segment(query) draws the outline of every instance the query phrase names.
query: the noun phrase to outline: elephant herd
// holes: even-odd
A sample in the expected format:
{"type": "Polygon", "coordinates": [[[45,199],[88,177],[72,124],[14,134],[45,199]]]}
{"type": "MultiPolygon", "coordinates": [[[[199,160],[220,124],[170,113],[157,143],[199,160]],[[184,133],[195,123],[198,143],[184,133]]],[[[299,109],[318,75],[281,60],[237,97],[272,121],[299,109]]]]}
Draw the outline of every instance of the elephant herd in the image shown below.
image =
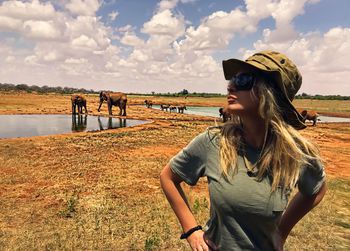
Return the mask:
{"type": "Polygon", "coordinates": [[[184,113],[184,110],[188,110],[187,109],[185,105],[181,105],[177,106],[166,104],[161,104],[160,107],[161,110],[164,111],[175,112],[177,111],[179,113],[184,113]]]}
{"type": "MultiPolygon", "coordinates": [[[[113,115],[112,112],[112,107],[114,106],[118,106],[120,110],[119,115],[120,116],[126,116],[127,95],[121,92],[116,92],[114,93],[101,91],[99,95],[99,106],[97,110],[100,111],[100,109],[104,101],[106,101],[108,108],[109,115],[113,115]]],[[[72,114],[76,114],[76,108],[78,108],[78,114],[83,113],[83,107],[85,110],[85,114],[87,114],[88,113],[87,108],[87,103],[86,99],[83,95],[79,94],[73,94],[71,98],[72,108],[72,114]]]]}
{"type": "MultiPolygon", "coordinates": [[[[313,122],[312,126],[316,126],[317,121],[320,121],[319,116],[319,115],[316,111],[312,110],[300,110],[302,111],[299,111],[303,119],[302,120],[303,123],[305,123],[307,119],[308,120],[313,122]]],[[[226,107],[222,107],[220,108],[219,109],[219,113],[220,117],[222,117],[223,122],[226,122],[233,119],[233,115],[228,112],[226,107]]]]}
{"type": "MultiPolygon", "coordinates": [[[[185,105],[173,106],[175,105],[165,104],[161,104],[160,106],[160,110],[165,111],[173,112],[184,113],[184,110],[188,110],[187,109],[185,105]]],[[[152,108],[153,105],[153,101],[151,100],[145,100],[144,102],[147,108],[152,108]]]]}
{"type": "MultiPolygon", "coordinates": [[[[104,101],[106,101],[109,115],[113,115],[112,112],[112,106],[119,106],[119,116],[126,116],[127,95],[121,92],[107,92],[101,91],[99,95],[99,106],[97,110],[100,112],[100,109],[104,101]]],[[[73,94],[71,97],[72,110],[72,114],[79,114],[83,113],[83,107],[86,115],[88,113],[87,108],[87,103],[86,99],[83,95],[79,94],[73,94]]],[[[313,122],[312,126],[316,126],[317,121],[319,121],[319,114],[312,110],[302,110],[298,112],[301,114],[304,124],[308,120],[313,122]]],[[[176,106],[168,104],[160,104],[160,110],[165,111],[182,113],[187,109],[185,105],[176,106]]],[[[233,119],[233,116],[227,111],[226,107],[220,107],[219,110],[219,114],[223,122],[226,122],[233,119]]],[[[145,100],[144,102],[147,108],[152,108],[153,104],[153,100],[145,100]]]]}
{"type": "MultiPolygon", "coordinates": [[[[104,101],[106,101],[109,115],[113,115],[112,112],[112,106],[118,106],[120,111],[118,116],[126,116],[127,99],[127,95],[121,92],[107,92],[101,91],[99,95],[99,106],[97,110],[100,112],[100,109],[104,101]]],[[[88,113],[87,106],[87,100],[83,95],[79,94],[73,94],[71,97],[72,110],[72,114],[77,114],[75,113],[82,114],[83,112],[83,107],[86,115],[88,113]]],[[[178,113],[183,113],[187,109],[185,105],[175,106],[171,105],[167,104],[168,105],[161,104],[159,108],[163,111],[178,111],[178,113]]],[[[147,108],[152,108],[153,104],[153,100],[145,100],[144,102],[147,108]]]]}

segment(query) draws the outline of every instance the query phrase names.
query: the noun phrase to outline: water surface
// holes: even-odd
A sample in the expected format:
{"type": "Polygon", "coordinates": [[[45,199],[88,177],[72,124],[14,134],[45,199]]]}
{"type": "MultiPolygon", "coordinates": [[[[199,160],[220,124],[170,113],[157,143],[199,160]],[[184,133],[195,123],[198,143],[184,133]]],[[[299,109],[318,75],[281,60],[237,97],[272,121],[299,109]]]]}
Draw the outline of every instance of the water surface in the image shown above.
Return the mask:
{"type": "Polygon", "coordinates": [[[119,118],[82,115],[0,115],[0,138],[28,137],[76,132],[95,131],[118,128],[134,126],[146,123],[148,121],[119,118]]]}
{"type": "MultiPolygon", "coordinates": [[[[187,110],[184,110],[184,113],[198,115],[206,116],[210,116],[218,118],[220,117],[219,114],[219,108],[221,107],[208,107],[190,106],[186,106],[187,110]]],[[[335,117],[325,116],[320,115],[318,118],[321,120],[316,123],[329,122],[350,122],[350,118],[339,117],[335,117]]],[[[158,105],[154,105],[153,108],[156,109],[160,109],[160,106],[158,105]]]]}

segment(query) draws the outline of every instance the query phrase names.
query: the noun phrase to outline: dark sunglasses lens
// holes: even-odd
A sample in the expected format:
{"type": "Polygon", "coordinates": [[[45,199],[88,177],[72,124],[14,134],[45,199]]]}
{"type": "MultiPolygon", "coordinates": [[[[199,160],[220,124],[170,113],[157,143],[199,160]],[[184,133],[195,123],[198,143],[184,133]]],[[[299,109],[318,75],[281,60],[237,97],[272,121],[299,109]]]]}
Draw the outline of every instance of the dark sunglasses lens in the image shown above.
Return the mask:
{"type": "Polygon", "coordinates": [[[235,87],[237,91],[244,90],[250,90],[253,86],[255,82],[256,79],[254,75],[249,73],[242,73],[237,75],[232,78],[231,82],[235,87]]]}

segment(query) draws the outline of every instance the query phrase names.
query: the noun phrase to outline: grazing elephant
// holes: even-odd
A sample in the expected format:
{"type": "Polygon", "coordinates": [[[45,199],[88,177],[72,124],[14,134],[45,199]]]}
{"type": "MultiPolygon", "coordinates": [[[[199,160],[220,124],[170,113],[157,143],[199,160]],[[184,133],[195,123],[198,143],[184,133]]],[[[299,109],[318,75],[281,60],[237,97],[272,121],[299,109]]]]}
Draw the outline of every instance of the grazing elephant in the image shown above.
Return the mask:
{"type": "Polygon", "coordinates": [[[84,107],[86,115],[88,113],[87,108],[86,102],[87,103],[86,99],[83,95],[79,94],[74,94],[71,96],[72,110],[72,114],[76,114],[76,107],[78,107],[78,114],[81,114],[83,109],[82,108],[84,107]]]}
{"type": "Polygon", "coordinates": [[[186,106],[182,105],[181,105],[177,107],[178,111],[178,113],[184,113],[184,110],[187,110],[186,106]]]}
{"type": "Polygon", "coordinates": [[[227,121],[232,119],[232,115],[229,113],[228,112],[226,108],[221,107],[220,109],[219,107],[219,113],[221,118],[222,116],[223,122],[227,122],[227,121]]]}
{"type": "Polygon", "coordinates": [[[127,95],[121,92],[119,92],[111,93],[102,91],[101,93],[100,91],[100,103],[98,109],[99,112],[100,110],[100,108],[103,102],[103,101],[107,101],[109,115],[113,115],[112,112],[112,106],[118,106],[120,110],[119,115],[120,116],[126,116],[126,115],[127,95]]]}
{"type": "Polygon", "coordinates": [[[145,100],[144,102],[147,108],[152,108],[153,104],[152,100],[145,100]]]}
{"type": "Polygon", "coordinates": [[[167,111],[169,110],[167,109],[171,106],[169,105],[165,105],[162,104],[161,103],[160,108],[163,112],[164,110],[167,111]]]}
{"type": "Polygon", "coordinates": [[[301,114],[303,118],[303,120],[304,124],[306,120],[314,121],[313,122],[313,126],[316,126],[317,120],[319,120],[318,118],[319,114],[315,111],[311,110],[304,110],[299,114],[301,114]]]}

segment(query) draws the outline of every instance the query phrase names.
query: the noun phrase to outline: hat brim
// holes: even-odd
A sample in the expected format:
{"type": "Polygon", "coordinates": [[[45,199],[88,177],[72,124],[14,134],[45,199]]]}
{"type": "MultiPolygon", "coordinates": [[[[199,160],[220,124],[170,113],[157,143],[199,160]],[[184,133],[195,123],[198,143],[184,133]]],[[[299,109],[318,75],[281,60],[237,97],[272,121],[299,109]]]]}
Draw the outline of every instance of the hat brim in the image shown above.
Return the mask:
{"type": "Polygon", "coordinates": [[[306,125],[302,122],[303,118],[290,101],[286,96],[285,92],[282,78],[280,72],[276,70],[269,69],[264,65],[257,61],[251,61],[247,62],[236,59],[229,59],[222,62],[225,80],[231,80],[233,76],[242,71],[262,72],[271,78],[277,85],[280,91],[276,92],[277,96],[277,101],[281,111],[284,121],[295,128],[295,129],[300,130],[306,128],[306,125]]]}

